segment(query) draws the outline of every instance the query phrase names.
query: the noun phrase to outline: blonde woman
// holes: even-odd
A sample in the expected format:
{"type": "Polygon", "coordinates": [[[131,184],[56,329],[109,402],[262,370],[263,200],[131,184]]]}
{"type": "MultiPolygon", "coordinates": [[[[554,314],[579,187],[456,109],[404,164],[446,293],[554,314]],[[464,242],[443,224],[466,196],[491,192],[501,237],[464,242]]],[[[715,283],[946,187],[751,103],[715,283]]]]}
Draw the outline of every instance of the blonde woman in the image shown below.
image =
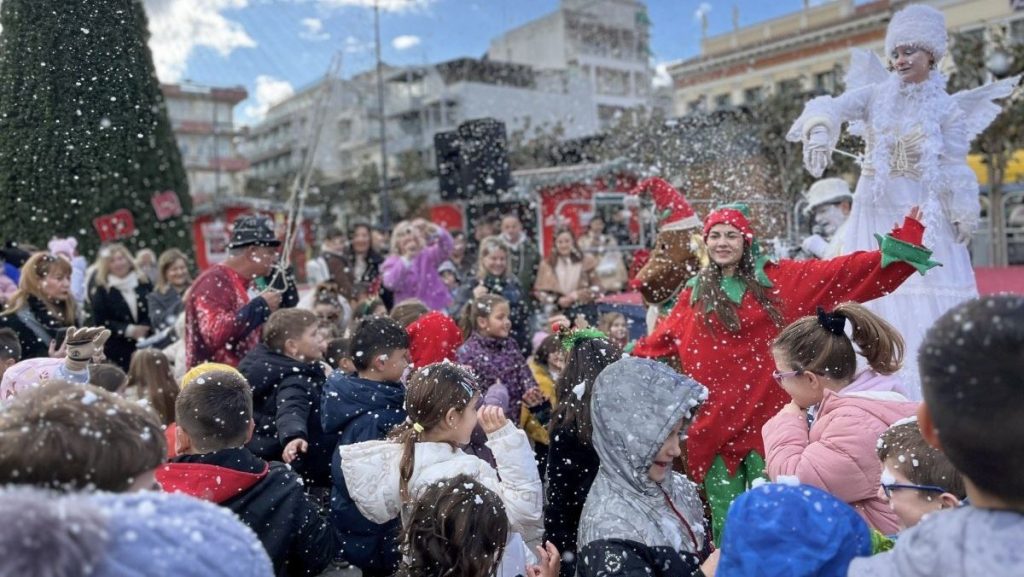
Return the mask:
{"type": "Polygon", "coordinates": [[[455,294],[453,305],[448,309],[453,317],[458,317],[467,302],[487,294],[493,294],[504,297],[509,303],[511,308],[512,336],[525,356],[530,354],[530,344],[528,331],[529,311],[524,292],[517,277],[513,273],[510,266],[510,249],[500,236],[489,236],[480,241],[476,274],[464,282],[455,294]]]}
{"type": "Polygon", "coordinates": [[[110,329],[112,334],[106,345],[106,356],[125,371],[129,369],[131,356],[136,350],[138,341],[145,339],[152,332],[148,310],[148,296],[154,288],[144,273],[139,270],[127,248],[119,244],[112,244],[101,250],[93,285],[90,290],[93,323],[110,329]]]}
{"type": "Polygon", "coordinates": [[[53,347],[62,340],[64,331],[74,325],[76,317],[75,304],[70,292],[72,267],[68,261],[47,253],[37,253],[28,259],[22,268],[18,289],[10,298],[8,306],[0,317],[0,327],[9,327],[17,333],[22,351],[21,359],[48,357],[53,351],[53,347]]]}
{"type": "Polygon", "coordinates": [[[178,317],[184,310],[183,296],[185,292],[191,284],[192,278],[187,257],[183,252],[177,249],[168,249],[161,254],[157,264],[156,284],[153,291],[147,296],[148,312],[154,330],[158,331],[174,325],[178,317]]]}

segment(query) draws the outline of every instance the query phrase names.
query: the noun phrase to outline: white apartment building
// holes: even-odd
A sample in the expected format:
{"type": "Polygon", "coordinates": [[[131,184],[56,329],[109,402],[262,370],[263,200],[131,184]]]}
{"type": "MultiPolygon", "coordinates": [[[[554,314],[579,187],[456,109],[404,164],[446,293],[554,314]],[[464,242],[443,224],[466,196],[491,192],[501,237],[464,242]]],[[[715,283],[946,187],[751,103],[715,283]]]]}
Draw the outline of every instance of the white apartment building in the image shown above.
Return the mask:
{"type": "MultiPolygon", "coordinates": [[[[415,154],[430,171],[435,167],[433,140],[435,133],[452,130],[467,120],[490,116],[505,123],[508,132],[520,131],[557,130],[566,140],[599,132],[597,112],[588,83],[563,71],[537,71],[527,66],[473,59],[461,59],[425,66],[384,69],[386,131],[389,174],[399,176],[402,155],[415,154]]],[[[314,165],[327,183],[354,179],[367,164],[380,164],[380,129],[375,70],[345,80],[335,79],[314,165]]],[[[326,84],[321,80],[271,108],[265,120],[251,129],[244,150],[252,165],[250,176],[270,180],[300,169],[312,141],[311,125],[318,94],[326,84]]]]}
{"type": "Polygon", "coordinates": [[[174,135],[186,170],[193,202],[198,205],[213,199],[217,196],[239,196],[243,189],[244,172],[248,167],[248,163],[238,150],[239,131],[234,124],[234,107],[248,96],[244,87],[214,87],[185,84],[161,84],[174,135]]]}
{"type": "MultiPolygon", "coordinates": [[[[435,165],[433,138],[436,133],[453,130],[466,121],[487,116],[504,122],[508,133],[523,131],[528,135],[540,130],[558,130],[564,139],[574,138],[597,133],[599,128],[592,96],[585,82],[564,72],[553,71],[541,72],[526,66],[472,59],[458,59],[429,66],[390,71],[385,77],[386,95],[385,108],[389,165],[395,172],[400,155],[413,153],[419,155],[423,164],[432,170],[435,165]]],[[[338,151],[341,166],[348,176],[354,176],[365,163],[380,163],[379,127],[374,74],[369,73],[357,79],[363,106],[346,108],[338,114],[338,151]]]]}
{"type": "Polygon", "coordinates": [[[325,123],[321,132],[314,165],[326,181],[342,180],[343,174],[337,153],[338,135],[333,119],[338,111],[354,104],[352,92],[345,81],[338,79],[322,79],[304,88],[285,100],[276,104],[269,109],[263,121],[249,129],[242,150],[251,165],[249,172],[251,178],[269,181],[283,176],[296,174],[304,164],[312,143],[317,105],[329,90],[329,98],[324,115],[325,123]]]}
{"type": "Polygon", "coordinates": [[[649,108],[651,104],[651,82],[654,74],[650,62],[649,33],[650,24],[645,5],[637,0],[561,0],[559,10],[511,30],[491,41],[487,56],[491,60],[529,65],[539,70],[559,70],[586,79],[592,92],[595,111],[602,128],[609,126],[624,112],[637,108],[649,108]]]}

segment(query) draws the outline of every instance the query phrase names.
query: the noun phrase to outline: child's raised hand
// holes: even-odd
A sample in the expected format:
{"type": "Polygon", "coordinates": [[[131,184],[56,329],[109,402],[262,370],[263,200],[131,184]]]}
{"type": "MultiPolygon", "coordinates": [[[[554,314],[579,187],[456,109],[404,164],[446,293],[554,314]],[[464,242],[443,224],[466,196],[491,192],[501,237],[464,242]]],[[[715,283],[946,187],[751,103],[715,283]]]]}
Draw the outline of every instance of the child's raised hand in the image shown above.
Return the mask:
{"type": "Polygon", "coordinates": [[[527,577],[558,577],[560,566],[560,554],[556,547],[549,541],[546,541],[544,547],[536,547],[538,554],[539,564],[527,567],[527,577]]]}
{"type": "Polygon", "coordinates": [[[505,415],[504,410],[500,407],[489,405],[485,405],[478,410],[478,416],[480,425],[485,433],[489,435],[503,427],[508,420],[505,415]]]}
{"type": "Polygon", "coordinates": [[[306,453],[308,449],[308,443],[305,439],[297,438],[291,441],[284,447],[283,454],[283,459],[285,463],[290,463],[298,458],[299,452],[306,453]]]}

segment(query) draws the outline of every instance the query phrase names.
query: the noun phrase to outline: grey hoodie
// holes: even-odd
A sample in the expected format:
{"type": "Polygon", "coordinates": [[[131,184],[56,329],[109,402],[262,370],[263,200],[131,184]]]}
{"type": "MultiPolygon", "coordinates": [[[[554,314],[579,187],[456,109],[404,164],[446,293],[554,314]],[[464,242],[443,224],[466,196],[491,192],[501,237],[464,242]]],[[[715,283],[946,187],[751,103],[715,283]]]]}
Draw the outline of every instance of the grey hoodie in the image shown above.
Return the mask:
{"type": "Polygon", "coordinates": [[[1024,575],[1024,514],[1012,512],[981,509],[968,506],[953,511],[934,513],[915,527],[900,535],[893,550],[876,556],[856,559],[851,563],[848,577],[986,577],[1024,575]]]}
{"type": "Polygon", "coordinates": [[[655,457],[676,424],[685,417],[690,420],[707,397],[707,389],[690,378],[679,374],[664,364],[652,360],[626,357],[602,370],[595,382],[591,406],[594,446],[600,459],[600,467],[582,512],[578,542],[581,550],[589,543],[621,540],[637,543],[649,548],[666,548],[676,552],[698,553],[706,547],[703,508],[695,485],[681,474],[671,472],[661,485],[680,514],[685,517],[698,543],[696,550],[688,532],[666,501],[665,496],[647,473],[655,457]]]}

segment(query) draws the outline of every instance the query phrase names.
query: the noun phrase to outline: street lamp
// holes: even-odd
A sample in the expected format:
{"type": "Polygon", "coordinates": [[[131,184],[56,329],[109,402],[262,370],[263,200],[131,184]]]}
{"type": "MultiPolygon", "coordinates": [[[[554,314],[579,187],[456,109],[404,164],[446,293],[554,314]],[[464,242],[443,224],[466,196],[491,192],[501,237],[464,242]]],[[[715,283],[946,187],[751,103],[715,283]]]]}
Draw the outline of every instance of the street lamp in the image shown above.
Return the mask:
{"type": "Polygon", "coordinates": [[[379,182],[380,194],[381,224],[386,230],[390,230],[391,223],[389,186],[388,177],[388,164],[386,140],[386,125],[384,95],[383,62],[381,58],[380,20],[379,13],[379,0],[375,0],[374,7],[375,45],[379,123],[381,163],[381,168],[379,182]]]}

